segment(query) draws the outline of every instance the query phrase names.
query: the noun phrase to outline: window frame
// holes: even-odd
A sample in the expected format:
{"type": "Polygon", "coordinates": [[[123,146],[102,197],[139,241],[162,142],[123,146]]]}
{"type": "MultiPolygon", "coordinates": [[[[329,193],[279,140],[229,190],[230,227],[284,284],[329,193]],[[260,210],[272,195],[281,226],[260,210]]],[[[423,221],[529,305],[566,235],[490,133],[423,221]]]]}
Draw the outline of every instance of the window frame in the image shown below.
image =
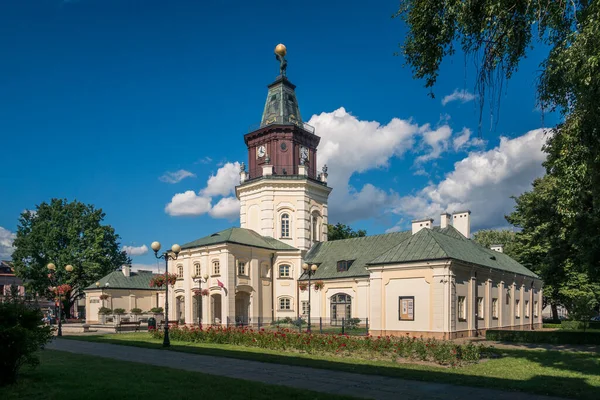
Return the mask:
{"type": "MultiPolygon", "coordinates": [[[[401,321],[415,321],[415,310],[416,312],[415,303],[415,296],[399,296],[398,305],[398,320],[401,321]],[[412,301],[412,318],[408,317],[409,318],[402,318],[403,313],[402,312],[402,301],[405,300],[412,301]]],[[[407,311],[404,315],[410,315],[409,311],[410,307],[407,307],[407,311]]]]}
{"type": "Polygon", "coordinates": [[[291,279],[292,277],[292,269],[291,264],[283,263],[278,265],[278,275],[280,279],[291,279]],[[282,267],[287,267],[287,275],[283,275],[282,272],[282,267]]]}
{"type": "Polygon", "coordinates": [[[281,296],[283,297],[279,297],[278,306],[278,311],[293,311],[292,302],[292,298],[288,296],[281,296]],[[287,307],[286,309],[286,305],[282,306],[282,302],[287,302],[287,307]]]}
{"type": "Polygon", "coordinates": [[[237,271],[236,271],[238,276],[243,276],[245,277],[249,276],[248,264],[249,263],[244,260],[237,260],[237,266],[236,264],[237,271]],[[240,270],[240,266],[242,266],[242,269],[240,273],[240,270]]]}
{"type": "Polygon", "coordinates": [[[301,300],[301,315],[308,315],[309,302],[307,300],[303,300],[302,302],[301,300]]]}
{"type": "Polygon", "coordinates": [[[201,267],[201,263],[199,262],[195,262],[194,265],[194,276],[199,277],[201,276],[202,272],[201,267]]]}
{"type": "Polygon", "coordinates": [[[515,299],[515,319],[520,319],[521,315],[520,310],[520,299],[515,299]]]}
{"type": "Polygon", "coordinates": [[[492,298],[492,319],[497,320],[499,316],[498,299],[499,298],[492,298]]]}
{"type": "Polygon", "coordinates": [[[539,304],[537,300],[534,300],[534,318],[537,318],[539,315],[538,308],[538,304],[539,304]]]}
{"type": "Polygon", "coordinates": [[[467,320],[467,315],[466,296],[457,296],[457,308],[458,314],[457,312],[458,321],[461,322],[466,322],[467,320]]]}
{"type": "Polygon", "coordinates": [[[184,277],[184,268],[182,264],[178,264],[176,268],[177,268],[176,273],[177,280],[182,280],[184,277]]]}
{"type": "Polygon", "coordinates": [[[477,319],[480,320],[484,320],[485,318],[485,301],[484,297],[477,297],[477,319]]]}
{"type": "Polygon", "coordinates": [[[286,239],[292,238],[291,237],[291,218],[290,213],[286,212],[283,212],[280,216],[280,237],[286,239]],[[285,227],[284,225],[285,222],[285,227]]]}
{"type": "Polygon", "coordinates": [[[525,300],[524,304],[525,310],[525,318],[527,319],[531,318],[530,317],[529,300],[525,300]]]}
{"type": "Polygon", "coordinates": [[[220,260],[213,260],[211,264],[212,266],[211,276],[220,276],[220,260]]]}

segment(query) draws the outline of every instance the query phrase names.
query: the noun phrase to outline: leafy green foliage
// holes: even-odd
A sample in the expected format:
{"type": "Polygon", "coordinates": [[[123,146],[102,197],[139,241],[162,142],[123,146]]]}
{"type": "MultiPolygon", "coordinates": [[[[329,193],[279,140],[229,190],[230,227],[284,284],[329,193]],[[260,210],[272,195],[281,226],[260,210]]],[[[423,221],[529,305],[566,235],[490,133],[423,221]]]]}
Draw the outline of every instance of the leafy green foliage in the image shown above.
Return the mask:
{"type": "Polygon", "coordinates": [[[328,239],[329,241],[345,239],[360,237],[365,237],[367,233],[366,230],[362,230],[354,231],[350,226],[340,223],[335,224],[337,225],[327,224],[328,230],[328,239]]]}
{"type": "Polygon", "coordinates": [[[595,345],[600,345],[600,332],[586,332],[559,330],[555,331],[519,331],[497,330],[486,330],[486,340],[522,343],[536,343],[559,344],[582,345],[590,344],[595,345]]]}
{"type": "Polygon", "coordinates": [[[39,362],[36,352],[52,339],[52,330],[49,326],[45,326],[42,321],[43,315],[40,309],[33,307],[20,298],[15,296],[5,301],[0,303],[0,387],[16,381],[20,368],[25,365],[37,366],[39,362]]]}
{"type": "Polygon", "coordinates": [[[119,237],[111,226],[101,224],[105,216],[101,209],[96,209],[91,205],[86,205],[77,201],[69,202],[59,199],[53,199],[48,203],[44,202],[37,206],[34,212],[26,211],[21,214],[14,244],[15,250],[12,256],[16,275],[25,280],[31,291],[48,298],[53,298],[48,288],[62,284],[69,284],[73,289],[66,297],[63,309],[69,311],[75,298],[81,290],[129,261],[125,252],[120,250],[119,237]],[[54,263],[56,267],[55,279],[50,278],[47,267],[48,263],[54,263]],[[65,271],[65,266],[71,264],[74,268],[72,272],[65,271]]]}
{"type": "Polygon", "coordinates": [[[517,254],[515,250],[515,232],[508,230],[490,230],[480,230],[473,234],[473,240],[484,247],[488,248],[495,244],[500,244],[504,245],[504,253],[517,260],[517,254]]]}
{"type": "Polygon", "coordinates": [[[136,315],[140,315],[144,312],[139,308],[132,308],[131,311],[132,314],[136,315]]]}
{"type": "Polygon", "coordinates": [[[164,311],[162,307],[154,307],[150,309],[150,312],[156,314],[160,314],[164,312],[162,311],[164,311]]]}
{"type": "MultiPolygon", "coordinates": [[[[596,321],[583,320],[573,321],[562,321],[557,327],[563,330],[584,330],[589,329],[600,330],[600,322],[596,321]]],[[[545,326],[547,324],[544,324],[544,328],[545,326]]]]}
{"type": "Polygon", "coordinates": [[[99,315],[111,315],[113,314],[113,310],[107,307],[100,307],[99,312],[98,310],[99,315]]]}
{"type": "Polygon", "coordinates": [[[115,308],[113,312],[115,313],[113,314],[120,315],[124,315],[125,313],[125,309],[121,308],[115,308]]]}

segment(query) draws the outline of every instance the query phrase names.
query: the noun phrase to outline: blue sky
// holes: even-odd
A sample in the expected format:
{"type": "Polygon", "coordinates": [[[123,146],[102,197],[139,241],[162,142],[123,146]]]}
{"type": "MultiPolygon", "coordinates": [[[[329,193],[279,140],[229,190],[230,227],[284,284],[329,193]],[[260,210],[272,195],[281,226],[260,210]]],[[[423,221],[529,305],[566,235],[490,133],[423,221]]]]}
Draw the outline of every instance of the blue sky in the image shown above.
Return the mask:
{"type": "MultiPolygon", "coordinates": [[[[515,76],[503,86],[499,118],[491,130],[489,109],[483,112],[483,129],[478,133],[479,108],[473,96],[474,78],[472,63],[460,55],[444,62],[433,100],[395,53],[406,32],[401,20],[391,18],[399,2],[305,1],[301,3],[274,1],[242,2],[230,1],[26,0],[0,2],[0,132],[3,165],[0,184],[3,193],[0,211],[0,256],[7,257],[20,212],[55,197],[91,203],[107,212],[106,220],[121,236],[123,245],[138,247],[153,241],[184,243],[238,223],[231,189],[234,184],[236,163],[248,157],[243,138],[249,126],[260,120],[268,85],[279,74],[272,48],[280,42],[288,46],[288,77],[296,84],[302,118],[314,125],[322,139],[318,157],[329,166],[333,191],[330,206],[331,222],[347,222],[372,234],[406,228],[412,218],[438,214],[464,206],[473,210],[473,229],[504,226],[503,216],[513,205],[509,197],[525,191],[532,179],[541,174],[543,133],[534,130],[557,123],[556,117],[535,111],[535,79],[542,54],[531,53],[515,76]],[[166,173],[184,170],[189,176],[176,183],[165,182],[166,173]]],[[[133,257],[136,264],[154,264],[151,254],[133,257]]]]}

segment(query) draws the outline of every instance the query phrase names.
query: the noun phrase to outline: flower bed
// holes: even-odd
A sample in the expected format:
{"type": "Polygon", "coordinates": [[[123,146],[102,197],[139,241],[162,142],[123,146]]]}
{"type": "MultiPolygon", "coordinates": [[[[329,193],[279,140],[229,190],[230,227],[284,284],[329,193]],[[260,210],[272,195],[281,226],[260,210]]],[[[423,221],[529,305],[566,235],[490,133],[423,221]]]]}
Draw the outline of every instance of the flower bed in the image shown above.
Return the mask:
{"type": "MultiPolygon", "coordinates": [[[[170,339],[181,341],[237,345],[284,351],[349,356],[372,359],[377,358],[381,359],[390,358],[395,361],[401,359],[436,363],[441,365],[456,366],[468,363],[478,362],[486,349],[480,345],[467,344],[459,345],[449,341],[419,338],[407,336],[399,337],[374,337],[370,336],[360,337],[355,336],[299,333],[292,330],[281,328],[275,331],[270,331],[262,329],[258,330],[246,327],[240,328],[209,327],[205,329],[197,327],[171,327],[170,339]]],[[[154,338],[162,339],[163,331],[150,332],[154,338]]]]}

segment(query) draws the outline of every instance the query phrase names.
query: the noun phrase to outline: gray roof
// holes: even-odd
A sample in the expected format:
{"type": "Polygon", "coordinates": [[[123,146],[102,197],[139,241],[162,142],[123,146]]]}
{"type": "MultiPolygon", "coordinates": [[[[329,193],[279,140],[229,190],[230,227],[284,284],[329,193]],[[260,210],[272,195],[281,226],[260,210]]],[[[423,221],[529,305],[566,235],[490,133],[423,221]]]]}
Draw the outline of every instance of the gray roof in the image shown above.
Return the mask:
{"type": "Polygon", "coordinates": [[[102,289],[106,288],[111,289],[124,289],[147,290],[158,290],[150,287],[150,282],[153,277],[157,275],[149,271],[143,271],[131,272],[129,277],[125,276],[122,271],[118,270],[107,275],[99,280],[100,285],[97,287],[95,283],[87,287],[86,290],[93,289],[102,289]],[[108,282],[108,288],[106,285],[108,282]]]}
{"type": "Polygon", "coordinates": [[[186,249],[225,243],[232,243],[267,249],[274,250],[297,250],[296,248],[285,243],[268,236],[262,236],[254,231],[249,229],[239,228],[233,227],[210,235],[185,244],[181,246],[182,249],[186,249]]]}
{"type": "Polygon", "coordinates": [[[306,262],[319,264],[319,268],[313,279],[328,279],[348,277],[368,276],[367,267],[377,265],[394,264],[421,261],[451,259],[518,274],[537,278],[537,275],[505,254],[493,251],[484,247],[473,241],[466,238],[453,227],[442,228],[436,227],[430,229],[424,228],[414,235],[409,231],[320,243],[312,247],[305,257],[306,262]],[[341,260],[354,260],[348,271],[337,272],[337,263],[341,260]]]}

